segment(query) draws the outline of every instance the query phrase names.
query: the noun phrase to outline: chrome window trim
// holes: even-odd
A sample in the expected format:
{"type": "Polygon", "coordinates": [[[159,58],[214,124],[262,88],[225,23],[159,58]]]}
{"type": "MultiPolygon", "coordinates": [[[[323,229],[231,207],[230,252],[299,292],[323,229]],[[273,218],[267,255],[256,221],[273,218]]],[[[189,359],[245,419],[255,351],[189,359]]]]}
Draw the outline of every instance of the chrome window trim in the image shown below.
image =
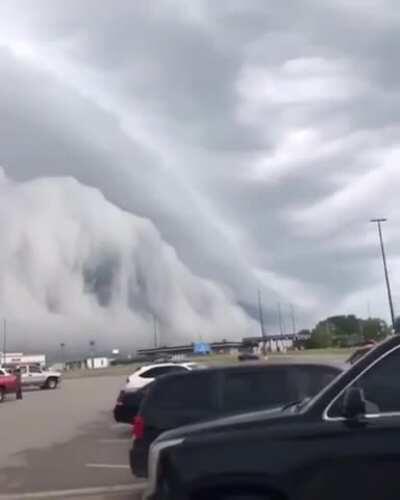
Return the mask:
{"type": "Polygon", "coordinates": [[[151,445],[149,454],[148,463],[148,482],[147,487],[143,494],[143,500],[146,500],[156,492],[157,486],[159,458],[161,451],[169,447],[176,446],[180,444],[184,441],[184,438],[177,439],[172,439],[155,443],[151,445]]]}
{"type": "MultiPolygon", "coordinates": [[[[335,397],[328,405],[325,409],[322,415],[322,420],[327,421],[343,421],[347,420],[343,417],[329,417],[328,413],[330,409],[334,404],[343,394],[346,390],[377,364],[394,352],[400,349],[400,346],[395,346],[390,350],[385,353],[380,357],[376,359],[373,363],[368,366],[354,379],[349,382],[335,397]]],[[[400,410],[397,412],[391,412],[375,414],[367,414],[364,416],[368,419],[375,419],[385,417],[393,417],[400,416],[400,410]]]]}

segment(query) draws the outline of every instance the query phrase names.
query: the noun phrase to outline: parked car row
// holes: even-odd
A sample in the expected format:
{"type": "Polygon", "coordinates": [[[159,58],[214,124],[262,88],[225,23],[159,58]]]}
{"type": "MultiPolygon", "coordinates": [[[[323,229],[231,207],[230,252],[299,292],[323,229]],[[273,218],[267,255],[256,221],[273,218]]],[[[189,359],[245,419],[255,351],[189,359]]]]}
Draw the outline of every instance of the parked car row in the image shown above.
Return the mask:
{"type": "Polygon", "coordinates": [[[271,365],[261,363],[203,370],[188,374],[177,373],[162,377],[155,381],[145,393],[133,426],[134,440],[130,455],[130,463],[133,474],[140,477],[147,477],[149,449],[154,440],[165,431],[193,423],[217,418],[229,415],[269,408],[280,407],[290,402],[303,400],[316,394],[341,372],[341,367],[321,364],[289,364],[271,365]]]}
{"type": "MultiPolygon", "coordinates": [[[[343,498],[354,500],[394,500],[400,498],[400,484],[398,477],[400,462],[400,381],[398,374],[400,366],[400,335],[396,335],[364,354],[360,359],[321,390],[322,384],[313,398],[287,404],[277,408],[252,411],[184,426],[163,433],[151,444],[148,465],[148,487],[144,497],[149,500],[301,500],[336,500],[343,498]]],[[[156,385],[143,400],[139,415],[156,385]]]]}
{"type": "Polygon", "coordinates": [[[282,407],[312,397],[341,373],[343,367],[324,363],[294,363],[273,365],[262,362],[199,370],[194,363],[152,365],[139,368],[132,376],[128,377],[126,386],[119,395],[114,410],[114,418],[120,422],[133,423],[134,440],[130,455],[130,464],[134,476],[144,477],[148,476],[148,456],[151,445],[162,433],[182,426],[246,412],[270,408],[282,407]],[[144,374],[145,383],[138,381],[144,374]]]}

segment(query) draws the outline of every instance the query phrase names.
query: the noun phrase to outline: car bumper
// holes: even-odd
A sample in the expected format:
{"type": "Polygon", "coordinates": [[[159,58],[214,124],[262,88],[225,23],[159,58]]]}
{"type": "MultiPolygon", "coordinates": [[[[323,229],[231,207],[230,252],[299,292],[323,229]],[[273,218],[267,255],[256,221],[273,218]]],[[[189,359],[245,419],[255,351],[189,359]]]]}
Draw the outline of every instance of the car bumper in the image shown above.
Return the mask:
{"type": "Polygon", "coordinates": [[[119,423],[123,423],[132,424],[135,417],[137,413],[137,409],[128,408],[122,405],[116,405],[114,408],[113,412],[115,421],[119,423]]]}
{"type": "Polygon", "coordinates": [[[148,474],[148,460],[149,448],[150,444],[148,444],[142,440],[133,441],[133,445],[130,451],[130,466],[132,474],[137,477],[146,478],[148,474]]]}

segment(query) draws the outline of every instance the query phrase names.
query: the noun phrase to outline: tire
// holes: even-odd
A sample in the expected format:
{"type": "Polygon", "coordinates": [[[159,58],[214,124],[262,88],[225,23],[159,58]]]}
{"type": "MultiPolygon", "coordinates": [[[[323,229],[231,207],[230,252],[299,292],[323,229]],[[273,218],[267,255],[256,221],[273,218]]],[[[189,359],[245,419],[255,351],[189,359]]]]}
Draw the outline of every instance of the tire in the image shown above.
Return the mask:
{"type": "Polygon", "coordinates": [[[6,392],[4,388],[2,386],[0,389],[0,403],[4,402],[6,397],[6,392]]]}
{"type": "Polygon", "coordinates": [[[53,377],[52,377],[48,379],[46,383],[46,388],[53,390],[57,388],[58,383],[58,379],[53,377]]]}

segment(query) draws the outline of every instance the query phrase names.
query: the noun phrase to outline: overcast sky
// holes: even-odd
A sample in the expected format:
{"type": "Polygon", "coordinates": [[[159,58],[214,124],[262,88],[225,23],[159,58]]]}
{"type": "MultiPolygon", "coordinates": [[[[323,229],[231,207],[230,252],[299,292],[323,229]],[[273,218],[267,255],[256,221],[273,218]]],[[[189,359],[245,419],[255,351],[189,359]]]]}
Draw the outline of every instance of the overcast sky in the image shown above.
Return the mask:
{"type": "Polygon", "coordinates": [[[1,0],[0,7],[0,163],[8,179],[19,185],[40,177],[51,183],[54,177],[72,176],[80,184],[97,188],[111,204],[153,223],[166,243],[172,246],[187,271],[217,287],[237,315],[235,303],[253,304],[261,287],[269,331],[277,331],[277,303],[281,301],[284,312],[294,303],[299,326],[310,326],[323,315],[353,312],[365,317],[368,312],[389,319],[376,230],[368,221],[371,217],[386,216],[385,235],[396,308],[400,310],[400,203],[400,73],[398,62],[400,16],[396,0],[213,1],[156,0],[112,1],[1,0]]]}

